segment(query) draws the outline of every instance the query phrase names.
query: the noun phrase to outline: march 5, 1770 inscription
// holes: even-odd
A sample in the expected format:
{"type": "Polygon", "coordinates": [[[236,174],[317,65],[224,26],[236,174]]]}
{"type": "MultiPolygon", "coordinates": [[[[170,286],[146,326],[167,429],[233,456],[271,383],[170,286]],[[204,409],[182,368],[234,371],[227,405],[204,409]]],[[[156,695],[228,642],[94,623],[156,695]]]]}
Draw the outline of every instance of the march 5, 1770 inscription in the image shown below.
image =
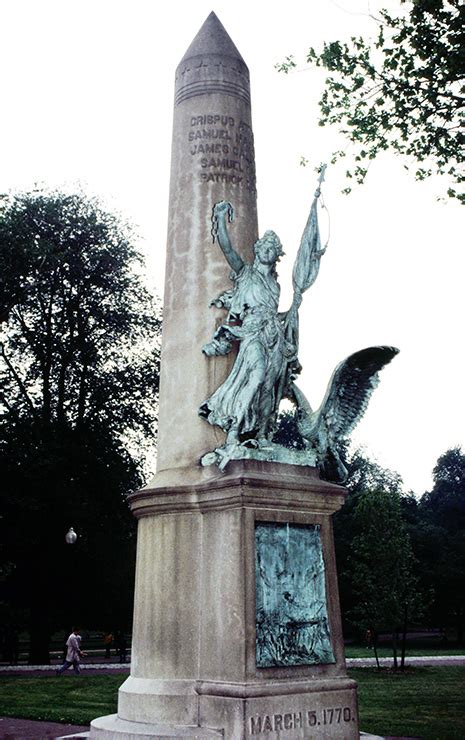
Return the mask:
{"type": "Polygon", "coordinates": [[[258,668],[335,663],[330,638],[326,598],[325,573],[319,525],[303,525],[257,522],[255,532],[256,556],[256,664],[258,668]]]}

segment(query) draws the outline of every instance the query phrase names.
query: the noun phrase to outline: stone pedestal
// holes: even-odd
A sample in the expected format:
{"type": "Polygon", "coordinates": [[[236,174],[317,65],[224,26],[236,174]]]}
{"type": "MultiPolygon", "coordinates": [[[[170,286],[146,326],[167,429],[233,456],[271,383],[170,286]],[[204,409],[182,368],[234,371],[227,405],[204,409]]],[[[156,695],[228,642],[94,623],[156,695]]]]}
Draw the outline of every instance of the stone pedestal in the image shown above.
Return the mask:
{"type": "Polygon", "coordinates": [[[213,478],[184,485],[155,487],[139,491],[131,497],[131,507],[139,522],[134,623],[131,674],[119,691],[118,715],[93,721],[91,738],[221,737],[236,740],[255,738],[359,738],[355,682],[347,678],[343,650],[331,516],[343,504],[345,489],[319,480],[316,469],[241,460],[230,464],[224,476],[212,471],[213,478]],[[256,668],[256,523],[284,523],[294,525],[319,525],[325,571],[328,624],[334,663],[256,668]]]}

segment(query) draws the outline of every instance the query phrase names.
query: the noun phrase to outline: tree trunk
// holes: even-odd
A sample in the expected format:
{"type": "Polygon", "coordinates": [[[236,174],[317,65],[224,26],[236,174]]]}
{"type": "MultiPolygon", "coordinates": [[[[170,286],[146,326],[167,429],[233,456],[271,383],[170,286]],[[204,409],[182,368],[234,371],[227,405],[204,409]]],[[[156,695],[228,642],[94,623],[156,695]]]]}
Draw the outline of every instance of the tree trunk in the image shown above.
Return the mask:
{"type": "Polygon", "coordinates": [[[397,630],[394,630],[392,634],[392,639],[393,661],[393,666],[395,671],[397,671],[398,667],[397,654],[397,630]]]}
{"type": "Polygon", "coordinates": [[[407,629],[407,611],[405,608],[404,613],[404,618],[402,632],[401,655],[401,665],[400,667],[402,672],[404,671],[405,667],[406,639],[407,629]]]}
{"type": "Polygon", "coordinates": [[[372,639],[374,652],[377,666],[377,669],[380,669],[380,666],[378,654],[378,636],[376,631],[372,628],[371,629],[372,639]]]}

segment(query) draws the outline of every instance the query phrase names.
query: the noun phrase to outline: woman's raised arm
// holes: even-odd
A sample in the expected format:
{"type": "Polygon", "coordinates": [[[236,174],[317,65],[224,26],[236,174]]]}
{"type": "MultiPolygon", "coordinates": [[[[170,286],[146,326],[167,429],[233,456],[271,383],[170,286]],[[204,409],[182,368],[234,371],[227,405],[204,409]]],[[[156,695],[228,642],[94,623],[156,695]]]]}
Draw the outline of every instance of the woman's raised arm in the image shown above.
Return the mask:
{"type": "Polygon", "coordinates": [[[221,201],[214,205],[212,217],[212,230],[213,240],[217,239],[225,257],[231,267],[235,272],[239,272],[244,264],[243,260],[233,247],[227,229],[227,218],[230,223],[233,219],[233,209],[231,204],[225,201],[221,201]]]}

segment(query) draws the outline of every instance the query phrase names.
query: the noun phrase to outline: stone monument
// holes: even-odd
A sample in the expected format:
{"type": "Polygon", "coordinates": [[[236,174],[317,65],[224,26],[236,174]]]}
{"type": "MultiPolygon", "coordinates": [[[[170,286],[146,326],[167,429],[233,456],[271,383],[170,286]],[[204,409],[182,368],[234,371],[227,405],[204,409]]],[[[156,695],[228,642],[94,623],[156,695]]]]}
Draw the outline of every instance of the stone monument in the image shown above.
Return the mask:
{"type": "Polygon", "coordinates": [[[148,487],[130,496],[131,509],[139,521],[131,673],[119,690],[118,713],[92,721],[91,738],[223,738],[230,739],[359,738],[356,685],[346,674],[337,585],[331,517],[343,504],[345,491],[340,485],[320,479],[320,472],[339,481],[345,473],[336,448],[362,414],[382,366],[397,352],[389,347],[370,348],[351,356],[337,367],[320,410],[314,412],[295,382],[298,372],[298,311],[303,293],[316,278],[322,256],[317,227],[318,186],[294,267],[294,300],[288,312],[278,313],[279,288],[275,267],[282,250],[274,231],[257,240],[255,171],[248,68],[215,14],[210,14],[178,66],[176,77],[169,222],[164,307],[157,472],[148,487]],[[280,399],[289,398],[297,405],[299,428],[306,445],[297,453],[273,442],[280,399]]]}

